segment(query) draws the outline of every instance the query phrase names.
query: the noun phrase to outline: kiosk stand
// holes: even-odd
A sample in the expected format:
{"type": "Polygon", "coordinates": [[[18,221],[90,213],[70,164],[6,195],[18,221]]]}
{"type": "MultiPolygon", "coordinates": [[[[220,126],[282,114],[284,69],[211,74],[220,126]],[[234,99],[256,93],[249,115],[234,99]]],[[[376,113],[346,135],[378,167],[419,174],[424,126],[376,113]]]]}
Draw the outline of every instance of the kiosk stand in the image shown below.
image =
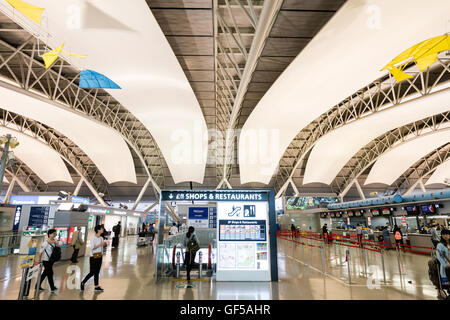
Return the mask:
{"type": "Polygon", "coordinates": [[[155,282],[163,275],[164,256],[165,252],[164,244],[164,229],[168,220],[165,201],[175,202],[180,201],[197,201],[217,203],[216,225],[217,245],[217,264],[216,281],[278,281],[276,222],[274,191],[269,189],[261,190],[211,190],[207,191],[191,190],[161,191],[160,199],[159,226],[157,245],[155,271],[155,282]]]}

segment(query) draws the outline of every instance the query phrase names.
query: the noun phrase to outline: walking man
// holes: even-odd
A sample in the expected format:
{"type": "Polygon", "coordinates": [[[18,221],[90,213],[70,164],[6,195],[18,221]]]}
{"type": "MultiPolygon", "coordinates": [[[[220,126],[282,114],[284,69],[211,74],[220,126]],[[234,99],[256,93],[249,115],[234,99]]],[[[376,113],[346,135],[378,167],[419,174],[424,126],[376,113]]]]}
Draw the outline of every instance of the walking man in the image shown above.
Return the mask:
{"type": "Polygon", "coordinates": [[[73,233],[72,237],[71,244],[74,250],[74,251],[71,258],[71,262],[74,263],[78,263],[77,257],[78,257],[79,250],[81,249],[84,244],[82,237],[81,228],[81,226],[78,226],[76,231],[73,233]]]}

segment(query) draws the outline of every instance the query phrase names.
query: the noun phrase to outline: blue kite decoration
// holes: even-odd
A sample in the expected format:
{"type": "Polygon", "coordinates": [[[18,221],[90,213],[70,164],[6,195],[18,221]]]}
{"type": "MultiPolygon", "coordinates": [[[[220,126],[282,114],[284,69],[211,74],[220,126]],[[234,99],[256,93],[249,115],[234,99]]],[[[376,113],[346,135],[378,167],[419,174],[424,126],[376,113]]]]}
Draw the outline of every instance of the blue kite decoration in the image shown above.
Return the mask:
{"type": "Polygon", "coordinates": [[[80,74],[80,81],[79,88],[96,89],[121,89],[121,87],[107,77],[97,72],[90,70],[82,70],[80,74]]]}

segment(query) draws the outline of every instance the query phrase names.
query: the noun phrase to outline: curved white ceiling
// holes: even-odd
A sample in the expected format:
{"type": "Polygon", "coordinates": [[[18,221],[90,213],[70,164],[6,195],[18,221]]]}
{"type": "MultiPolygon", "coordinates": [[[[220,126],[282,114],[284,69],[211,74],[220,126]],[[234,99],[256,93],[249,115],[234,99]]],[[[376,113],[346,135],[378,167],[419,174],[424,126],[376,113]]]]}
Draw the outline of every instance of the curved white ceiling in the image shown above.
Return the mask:
{"type": "Polygon", "coordinates": [[[438,166],[434,172],[424,185],[439,184],[444,184],[445,179],[450,179],[450,160],[448,160],[438,166]]]}
{"type": "Polygon", "coordinates": [[[268,162],[262,156],[259,163],[240,162],[252,154],[261,154],[261,149],[269,145],[269,139],[264,139],[258,144],[253,143],[251,139],[240,141],[239,153],[241,182],[259,182],[268,184],[284,152],[296,135],[313,120],[344,99],[384,74],[379,70],[396,56],[408,48],[426,39],[444,34],[450,8],[450,0],[434,0],[432,6],[424,0],[399,1],[383,0],[349,0],[343,6],[281,75],[261,100],[249,117],[241,132],[245,136],[246,131],[253,131],[273,130],[279,134],[279,141],[273,148],[273,154],[268,162]]]}
{"type": "Polygon", "coordinates": [[[26,117],[40,122],[60,132],[66,136],[85,152],[94,163],[109,183],[124,181],[136,183],[136,177],[133,159],[127,144],[119,134],[113,130],[95,121],[89,119],[67,109],[64,109],[45,102],[46,98],[31,97],[27,94],[0,87],[0,108],[22,115],[26,117]]]}
{"type": "Polygon", "coordinates": [[[448,111],[450,106],[450,89],[445,89],[420,98],[414,99],[394,107],[383,110],[361,119],[335,129],[318,140],[309,157],[306,167],[303,184],[315,182],[330,184],[339,172],[352,157],[362,148],[375,138],[387,132],[396,128],[425,118],[443,112],[448,111]]]}
{"type": "Polygon", "coordinates": [[[65,51],[89,55],[86,59],[67,58],[71,63],[83,69],[90,69],[104,74],[120,86],[122,90],[109,90],[107,91],[143,123],[155,139],[164,156],[175,183],[186,181],[203,183],[207,154],[208,133],[205,120],[199,104],[187,79],[176,57],[145,0],[126,1],[122,0],[98,0],[94,1],[66,0],[33,0],[32,3],[45,8],[44,15],[49,20],[45,25],[46,30],[51,36],[50,44],[53,48],[65,42],[65,51]],[[81,20],[77,21],[77,12],[81,12],[81,20]]]}
{"type": "Polygon", "coordinates": [[[59,154],[48,146],[38,140],[31,137],[26,134],[4,127],[0,127],[0,136],[3,135],[10,134],[18,139],[19,143],[19,146],[12,150],[17,157],[24,163],[47,184],[48,183],[57,181],[73,183],[72,178],[65,164],[59,154]]]}
{"type": "Polygon", "coordinates": [[[394,181],[417,161],[424,156],[443,145],[450,142],[450,129],[448,129],[424,135],[411,140],[392,149],[388,152],[380,156],[372,168],[365,182],[365,186],[372,183],[381,183],[391,185],[394,181]]]}

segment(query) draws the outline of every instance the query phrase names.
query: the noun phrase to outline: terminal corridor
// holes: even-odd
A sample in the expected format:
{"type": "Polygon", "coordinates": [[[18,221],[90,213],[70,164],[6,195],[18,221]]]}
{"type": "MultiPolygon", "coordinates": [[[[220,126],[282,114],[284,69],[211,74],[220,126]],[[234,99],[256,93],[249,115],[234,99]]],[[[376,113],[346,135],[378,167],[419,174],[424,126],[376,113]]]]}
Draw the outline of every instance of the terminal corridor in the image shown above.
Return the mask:
{"type": "MultiPolygon", "coordinates": [[[[116,250],[108,250],[105,256],[100,277],[100,283],[105,290],[101,293],[93,292],[93,284],[89,281],[84,292],[66,287],[69,275],[65,272],[71,264],[67,262],[58,263],[55,267],[55,285],[60,289],[52,294],[45,282],[46,291],[40,293],[40,300],[154,300],[158,299],[171,300],[208,300],[311,300],[364,300],[381,299],[394,300],[417,299],[436,299],[436,291],[429,281],[426,271],[427,257],[413,254],[402,254],[403,276],[399,277],[396,257],[392,253],[386,256],[386,268],[388,285],[381,284],[379,288],[369,288],[363,275],[363,263],[356,249],[352,251],[355,260],[352,266],[352,286],[340,279],[348,273],[345,265],[339,265],[339,255],[336,246],[329,245],[326,250],[327,276],[321,273],[321,257],[320,250],[305,249],[305,261],[302,260],[301,246],[296,246],[292,252],[292,243],[279,238],[278,247],[279,282],[258,283],[254,282],[217,282],[213,279],[205,278],[198,280],[197,274],[193,272],[192,281],[194,288],[177,288],[181,284],[186,284],[186,281],[170,278],[162,279],[155,285],[154,280],[154,247],[136,247],[136,237],[127,237],[116,250]]],[[[0,266],[3,273],[0,276],[0,300],[12,300],[18,297],[20,280],[20,270],[17,266],[17,257],[0,257],[0,266]]],[[[88,273],[88,259],[80,257],[78,265],[82,270],[82,277],[88,273]]],[[[375,256],[369,255],[369,265],[379,264],[375,256]]],[[[30,298],[34,293],[34,289],[30,289],[30,298]]],[[[382,279],[379,273],[377,278],[382,279]]]]}

